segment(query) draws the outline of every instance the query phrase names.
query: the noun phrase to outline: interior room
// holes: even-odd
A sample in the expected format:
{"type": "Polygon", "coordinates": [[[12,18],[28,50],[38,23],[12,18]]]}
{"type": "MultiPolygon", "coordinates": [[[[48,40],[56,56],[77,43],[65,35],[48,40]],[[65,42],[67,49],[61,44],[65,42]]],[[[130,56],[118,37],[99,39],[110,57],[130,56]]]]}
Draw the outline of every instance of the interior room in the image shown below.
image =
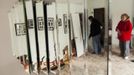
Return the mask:
{"type": "Polygon", "coordinates": [[[120,20],[121,16],[123,13],[127,13],[128,14],[130,18],[129,19],[133,26],[134,23],[133,18],[134,13],[133,15],[134,9],[133,10],[134,1],[132,0],[127,0],[129,1],[121,0],[116,1],[118,0],[111,0],[110,7],[111,5],[110,11],[111,9],[111,17],[112,23],[111,21],[112,25],[112,33],[111,31],[112,35],[112,52],[111,50],[112,54],[111,59],[112,70],[112,74],[115,75],[120,75],[118,74],[125,75],[129,75],[133,74],[132,75],[134,74],[133,69],[134,69],[133,65],[134,67],[133,60],[133,55],[134,57],[133,52],[133,46],[134,48],[133,41],[133,28],[131,34],[131,38],[130,42],[131,41],[129,45],[130,47],[129,46],[130,50],[130,53],[127,60],[123,60],[125,59],[120,56],[120,51],[119,42],[116,30],[116,28],[120,20]]]}
{"type": "Polygon", "coordinates": [[[116,28],[120,20],[123,13],[127,13],[130,17],[129,19],[133,26],[134,23],[134,17],[133,11],[134,13],[133,5],[134,1],[132,0],[91,0],[1,0],[0,3],[0,21],[1,25],[0,30],[1,37],[0,41],[0,53],[1,51],[0,58],[1,59],[0,66],[0,75],[133,75],[134,63],[134,53],[133,49],[134,45],[133,28],[131,38],[129,45],[131,50],[128,59],[122,58],[120,55],[120,48],[116,28]]]}

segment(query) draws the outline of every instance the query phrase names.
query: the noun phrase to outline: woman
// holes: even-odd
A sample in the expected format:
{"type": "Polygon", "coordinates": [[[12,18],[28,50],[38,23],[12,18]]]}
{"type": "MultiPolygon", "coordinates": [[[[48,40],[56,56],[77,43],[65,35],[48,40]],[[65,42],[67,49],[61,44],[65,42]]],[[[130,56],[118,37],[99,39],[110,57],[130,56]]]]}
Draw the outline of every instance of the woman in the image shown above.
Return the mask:
{"type": "Polygon", "coordinates": [[[129,17],[126,13],[125,13],[121,15],[121,20],[118,24],[116,28],[117,34],[118,32],[118,37],[119,41],[120,51],[121,51],[120,54],[123,58],[128,59],[129,53],[130,55],[130,50],[129,45],[131,38],[132,27],[132,23],[130,22],[129,17]]]}

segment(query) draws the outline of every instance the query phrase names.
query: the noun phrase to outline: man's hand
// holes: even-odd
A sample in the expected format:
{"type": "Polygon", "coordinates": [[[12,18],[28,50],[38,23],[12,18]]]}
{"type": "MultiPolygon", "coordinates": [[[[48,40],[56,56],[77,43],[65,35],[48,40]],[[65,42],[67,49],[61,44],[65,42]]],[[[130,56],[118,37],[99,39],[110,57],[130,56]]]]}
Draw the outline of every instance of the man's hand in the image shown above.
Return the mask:
{"type": "Polygon", "coordinates": [[[91,34],[88,38],[90,39],[91,38],[91,34]]]}

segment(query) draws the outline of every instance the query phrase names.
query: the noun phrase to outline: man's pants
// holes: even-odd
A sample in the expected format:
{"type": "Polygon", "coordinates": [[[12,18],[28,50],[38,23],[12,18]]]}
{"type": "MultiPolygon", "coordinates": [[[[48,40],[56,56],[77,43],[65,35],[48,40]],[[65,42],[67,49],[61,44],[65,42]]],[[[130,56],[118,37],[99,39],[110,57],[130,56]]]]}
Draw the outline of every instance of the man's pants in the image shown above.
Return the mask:
{"type": "Polygon", "coordinates": [[[96,54],[99,54],[101,51],[101,47],[100,38],[100,34],[92,37],[93,49],[96,54]]]}
{"type": "Polygon", "coordinates": [[[130,41],[122,42],[124,41],[119,41],[119,43],[121,54],[120,52],[121,56],[126,57],[124,56],[129,56],[130,52],[130,50],[129,45],[130,41]]]}

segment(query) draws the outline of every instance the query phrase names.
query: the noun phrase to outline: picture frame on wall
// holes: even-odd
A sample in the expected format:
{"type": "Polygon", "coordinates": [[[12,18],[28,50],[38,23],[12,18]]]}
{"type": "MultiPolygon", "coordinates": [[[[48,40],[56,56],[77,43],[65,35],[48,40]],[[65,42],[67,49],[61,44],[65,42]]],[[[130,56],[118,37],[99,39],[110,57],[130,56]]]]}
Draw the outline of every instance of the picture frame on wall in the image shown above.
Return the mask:
{"type": "Polygon", "coordinates": [[[49,16],[47,23],[48,21],[48,30],[50,31],[54,31],[54,18],[50,17],[49,16]]]}
{"type": "Polygon", "coordinates": [[[15,23],[15,28],[16,36],[19,36],[26,35],[26,28],[24,23],[15,23]]]}
{"type": "Polygon", "coordinates": [[[44,29],[44,21],[43,17],[37,17],[37,23],[38,29],[39,31],[43,31],[44,29]]]}
{"type": "Polygon", "coordinates": [[[68,23],[67,14],[63,14],[63,21],[64,27],[63,25],[64,29],[64,34],[67,34],[68,28],[68,23]]]}
{"type": "Polygon", "coordinates": [[[62,19],[60,17],[58,20],[58,26],[62,26],[62,19]]]}
{"type": "Polygon", "coordinates": [[[33,29],[34,28],[33,19],[29,19],[27,20],[28,26],[29,29],[33,29]]]}

